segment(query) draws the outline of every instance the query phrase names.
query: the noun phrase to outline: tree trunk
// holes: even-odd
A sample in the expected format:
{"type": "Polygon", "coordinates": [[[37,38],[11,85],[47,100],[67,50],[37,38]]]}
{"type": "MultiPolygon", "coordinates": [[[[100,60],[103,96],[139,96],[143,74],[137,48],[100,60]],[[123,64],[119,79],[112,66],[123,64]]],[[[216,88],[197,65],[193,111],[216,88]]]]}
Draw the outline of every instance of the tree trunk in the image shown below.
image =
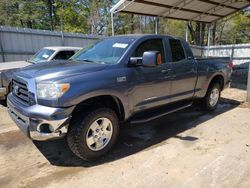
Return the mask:
{"type": "Polygon", "coordinates": [[[213,26],[212,35],[212,45],[215,45],[216,43],[216,35],[217,23],[215,22],[213,26]]]}
{"type": "Polygon", "coordinates": [[[54,4],[53,6],[54,1],[52,0],[48,0],[49,13],[50,23],[50,30],[53,31],[54,29],[54,23],[53,19],[54,11],[54,4]]]}
{"type": "Polygon", "coordinates": [[[205,23],[201,23],[197,22],[193,24],[190,22],[189,21],[188,26],[189,32],[191,36],[191,43],[196,45],[200,45],[202,46],[206,43],[204,42],[205,40],[205,30],[206,26],[205,23]]]}
{"type": "Polygon", "coordinates": [[[133,34],[135,29],[134,26],[134,14],[131,14],[131,19],[130,26],[130,30],[131,34],[133,34]]]}
{"type": "Polygon", "coordinates": [[[206,25],[207,24],[203,23],[201,25],[201,40],[200,38],[201,42],[200,40],[201,46],[203,46],[205,45],[205,33],[206,25]]]}

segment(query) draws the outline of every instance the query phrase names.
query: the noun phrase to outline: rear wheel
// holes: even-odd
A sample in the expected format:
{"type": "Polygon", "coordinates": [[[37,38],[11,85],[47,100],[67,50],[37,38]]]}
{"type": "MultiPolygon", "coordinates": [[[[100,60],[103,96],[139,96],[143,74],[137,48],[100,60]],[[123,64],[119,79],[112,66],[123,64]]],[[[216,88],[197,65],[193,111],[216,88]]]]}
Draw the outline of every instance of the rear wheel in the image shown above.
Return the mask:
{"type": "Polygon", "coordinates": [[[70,125],[69,131],[67,137],[68,144],[73,153],[79,157],[85,160],[89,161],[97,158],[102,156],[108,152],[112,148],[116,141],[119,133],[119,122],[117,116],[111,109],[107,108],[100,108],[95,110],[94,110],[82,118],[78,118],[72,125],[70,125]]]}
{"type": "Polygon", "coordinates": [[[220,99],[221,93],[221,88],[219,84],[218,83],[214,83],[212,84],[211,84],[202,102],[202,104],[205,110],[212,111],[210,110],[215,110],[217,107],[218,103],[220,99]]]}

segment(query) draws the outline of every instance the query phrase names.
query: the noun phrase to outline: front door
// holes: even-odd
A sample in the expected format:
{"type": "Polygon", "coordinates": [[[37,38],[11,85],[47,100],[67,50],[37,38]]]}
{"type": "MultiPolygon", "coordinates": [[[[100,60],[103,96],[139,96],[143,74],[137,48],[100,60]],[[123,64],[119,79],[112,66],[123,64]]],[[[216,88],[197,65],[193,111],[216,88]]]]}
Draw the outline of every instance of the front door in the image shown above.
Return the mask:
{"type": "Polygon", "coordinates": [[[162,59],[162,64],[155,67],[142,67],[144,66],[137,67],[133,67],[134,82],[134,86],[132,91],[130,95],[131,104],[135,104],[134,109],[137,111],[144,110],[153,107],[165,104],[169,102],[170,89],[171,83],[171,78],[169,77],[170,71],[170,65],[166,61],[165,52],[162,38],[155,39],[150,39],[143,42],[137,47],[134,53],[133,57],[142,57],[143,53],[147,51],[160,51],[162,59]]]}

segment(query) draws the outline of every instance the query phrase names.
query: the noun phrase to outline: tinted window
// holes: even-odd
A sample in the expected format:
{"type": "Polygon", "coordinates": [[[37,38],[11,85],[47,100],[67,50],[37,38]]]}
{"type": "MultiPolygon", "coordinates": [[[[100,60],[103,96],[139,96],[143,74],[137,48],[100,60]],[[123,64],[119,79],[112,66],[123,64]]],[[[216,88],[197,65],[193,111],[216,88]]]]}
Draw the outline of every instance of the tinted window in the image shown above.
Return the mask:
{"type": "Polygon", "coordinates": [[[139,45],[135,52],[134,56],[137,57],[142,57],[144,52],[149,51],[159,51],[161,54],[163,64],[165,61],[165,57],[163,44],[162,39],[151,39],[146,41],[145,41],[139,45]]]}
{"type": "Polygon", "coordinates": [[[180,40],[173,39],[169,39],[170,46],[172,54],[172,61],[175,62],[185,59],[185,55],[184,50],[183,48],[180,40]]]}
{"type": "Polygon", "coordinates": [[[75,52],[73,51],[60,51],[60,53],[59,51],[57,55],[56,53],[56,56],[52,59],[57,60],[66,60],[70,58],[70,57],[74,55],[75,52]]]}

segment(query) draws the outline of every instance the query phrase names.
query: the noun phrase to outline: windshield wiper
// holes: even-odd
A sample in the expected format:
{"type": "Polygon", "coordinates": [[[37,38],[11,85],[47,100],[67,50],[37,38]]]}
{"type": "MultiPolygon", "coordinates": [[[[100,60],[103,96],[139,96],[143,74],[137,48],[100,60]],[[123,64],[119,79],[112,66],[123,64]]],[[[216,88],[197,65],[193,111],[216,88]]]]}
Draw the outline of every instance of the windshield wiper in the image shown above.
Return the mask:
{"type": "Polygon", "coordinates": [[[36,63],[31,60],[26,60],[26,62],[33,64],[34,64],[36,63]]]}
{"type": "MultiPolygon", "coordinates": [[[[94,63],[106,64],[106,62],[94,60],[88,59],[75,59],[75,61],[83,61],[87,62],[94,63]]],[[[72,60],[74,60],[73,58],[72,60]]]]}
{"type": "Polygon", "coordinates": [[[84,59],[81,61],[92,62],[96,63],[96,61],[89,59],[84,59]]]}

